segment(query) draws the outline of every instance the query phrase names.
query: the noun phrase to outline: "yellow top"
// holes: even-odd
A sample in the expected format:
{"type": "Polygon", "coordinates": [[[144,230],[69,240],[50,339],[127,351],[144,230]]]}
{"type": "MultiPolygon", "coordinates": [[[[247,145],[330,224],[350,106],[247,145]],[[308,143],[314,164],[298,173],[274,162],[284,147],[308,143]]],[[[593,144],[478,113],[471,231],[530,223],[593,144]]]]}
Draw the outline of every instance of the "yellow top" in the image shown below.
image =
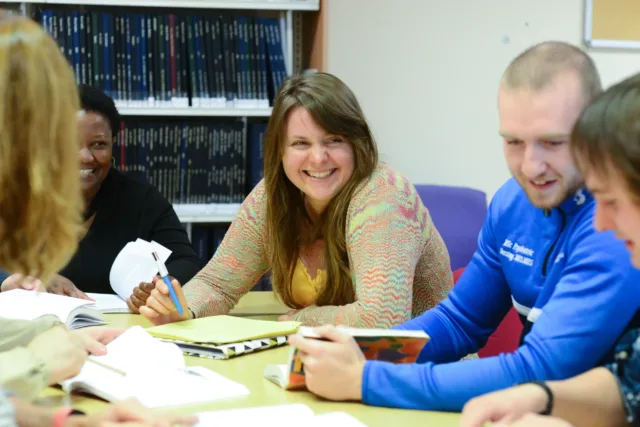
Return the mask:
{"type": "Polygon", "coordinates": [[[292,295],[294,301],[298,304],[306,307],[314,304],[318,295],[324,287],[326,282],[326,270],[318,268],[316,277],[312,279],[306,267],[299,258],[296,267],[294,271],[292,283],[293,284],[292,295]]]}

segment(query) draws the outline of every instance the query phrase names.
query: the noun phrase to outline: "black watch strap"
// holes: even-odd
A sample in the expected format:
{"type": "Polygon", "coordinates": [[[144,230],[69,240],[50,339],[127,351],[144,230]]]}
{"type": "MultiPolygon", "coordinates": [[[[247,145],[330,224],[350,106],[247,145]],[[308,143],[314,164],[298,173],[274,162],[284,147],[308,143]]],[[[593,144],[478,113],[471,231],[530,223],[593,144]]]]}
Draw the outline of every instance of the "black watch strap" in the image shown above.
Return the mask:
{"type": "Polygon", "coordinates": [[[543,389],[547,396],[547,403],[545,409],[538,414],[543,415],[551,415],[553,408],[554,400],[554,396],[552,391],[546,383],[542,381],[532,381],[524,384],[531,384],[536,385],[543,389]]]}

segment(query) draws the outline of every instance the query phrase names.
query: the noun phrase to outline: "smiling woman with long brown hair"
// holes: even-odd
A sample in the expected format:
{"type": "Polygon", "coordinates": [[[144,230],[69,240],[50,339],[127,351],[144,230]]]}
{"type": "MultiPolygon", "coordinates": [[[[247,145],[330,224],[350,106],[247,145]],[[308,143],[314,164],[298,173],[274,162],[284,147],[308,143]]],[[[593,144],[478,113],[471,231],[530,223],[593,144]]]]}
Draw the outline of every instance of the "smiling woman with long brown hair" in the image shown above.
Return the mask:
{"type": "Polygon", "coordinates": [[[281,320],[296,320],[308,325],[329,323],[363,327],[388,327],[399,324],[423,312],[445,298],[453,283],[447,249],[413,186],[405,177],[379,161],[375,141],[354,94],[341,80],[330,74],[318,73],[289,78],[279,90],[265,137],[265,178],[249,195],[215,255],[206,267],[181,289],[179,282],[172,282],[182,305],[190,309],[179,315],[169,296],[167,286],[156,280],[155,289],[138,289],[134,293],[142,313],[156,324],[227,313],[264,273],[271,269],[275,293],[291,310],[281,320]]]}

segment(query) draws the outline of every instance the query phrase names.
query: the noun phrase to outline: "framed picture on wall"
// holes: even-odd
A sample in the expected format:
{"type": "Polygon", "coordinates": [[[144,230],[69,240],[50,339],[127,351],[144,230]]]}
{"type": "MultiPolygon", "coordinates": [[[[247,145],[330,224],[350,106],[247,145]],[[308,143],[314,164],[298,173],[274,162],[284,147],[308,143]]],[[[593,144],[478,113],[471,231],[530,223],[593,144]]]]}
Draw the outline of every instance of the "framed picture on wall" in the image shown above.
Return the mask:
{"type": "Polygon", "coordinates": [[[603,48],[640,49],[640,0],[585,0],[585,42],[588,47],[603,48]]]}

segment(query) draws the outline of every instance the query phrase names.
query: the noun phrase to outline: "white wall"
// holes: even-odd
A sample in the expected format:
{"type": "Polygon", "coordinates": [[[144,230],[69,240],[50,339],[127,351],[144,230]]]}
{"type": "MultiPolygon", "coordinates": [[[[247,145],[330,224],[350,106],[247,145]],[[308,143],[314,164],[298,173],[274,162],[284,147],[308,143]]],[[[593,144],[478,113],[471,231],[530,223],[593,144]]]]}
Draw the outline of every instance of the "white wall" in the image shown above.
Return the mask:
{"type": "MultiPolygon", "coordinates": [[[[496,104],[497,84],[506,65],[519,53],[534,43],[546,40],[560,40],[583,46],[584,0],[327,0],[327,70],[343,79],[356,93],[371,124],[381,152],[381,158],[408,176],[413,182],[468,186],[485,190],[490,198],[509,175],[503,159],[498,127],[496,104]]],[[[592,55],[598,66],[605,86],[640,70],[640,51],[592,51],[592,55]]]]}

